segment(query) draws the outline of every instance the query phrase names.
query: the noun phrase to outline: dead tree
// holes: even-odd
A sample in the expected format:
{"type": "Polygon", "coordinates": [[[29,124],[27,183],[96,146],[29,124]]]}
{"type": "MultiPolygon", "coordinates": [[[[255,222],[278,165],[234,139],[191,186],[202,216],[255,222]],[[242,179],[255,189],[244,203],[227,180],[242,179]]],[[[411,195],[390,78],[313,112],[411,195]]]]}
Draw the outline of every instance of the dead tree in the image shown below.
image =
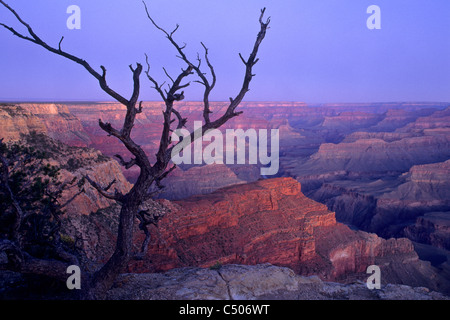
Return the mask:
{"type": "MultiPolygon", "coordinates": [[[[204,51],[204,60],[209,70],[210,80],[201,68],[202,59],[197,56],[195,61],[189,59],[184,50],[185,45],[181,46],[175,41],[174,34],[179,28],[178,24],[170,33],[159,26],[151,16],[145,3],[144,7],[151,24],[163,33],[176,50],[179,57],[186,65],[175,79],[166,72],[170,82],[166,91],[150,73],[150,65],[147,57],[146,61],[147,67],[145,73],[165,104],[163,115],[163,126],[155,162],[151,163],[145,152],[131,137],[131,132],[135,121],[136,115],[142,112],[142,101],[138,102],[141,84],[139,79],[144,67],[137,62],[136,67],[129,66],[132,75],[133,89],[131,97],[128,99],[109,87],[106,79],[107,71],[104,66],[100,66],[101,72],[96,71],[88,62],[63,50],[61,46],[62,37],[57,47],[52,46],[43,41],[25,21],[8,5],[4,1],[0,0],[1,4],[13,14],[20,24],[26,27],[28,35],[20,33],[10,26],[0,23],[5,28],[18,37],[36,44],[55,54],[66,58],[84,67],[91,75],[97,79],[102,90],[126,107],[126,114],[122,128],[115,128],[109,123],[105,123],[99,120],[99,125],[106,133],[119,139],[132,155],[131,159],[127,161],[121,157],[118,157],[120,163],[127,168],[137,165],[140,169],[140,173],[135,184],[127,194],[110,191],[112,183],[105,187],[101,186],[89,177],[85,178],[100,194],[121,204],[118,233],[115,251],[105,265],[90,278],[88,292],[88,298],[100,298],[110,288],[118,274],[124,271],[132,255],[133,226],[141,204],[153,196],[151,189],[153,184],[159,184],[175,167],[169,165],[174,145],[171,140],[172,125],[176,123],[176,128],[183,128],[187,121],[175,107],[175,102],[184,99],[184,89],[189,86],[191,82],[185,82],[187,77],[191,75],[197,76],[197,82],[204,86],[203,101],[203,113],[204,123],[201,129],[203,134],[206,130],[218,128],[243,112],[236,110],[248,91],[251,80],[254,76],[253,67],[258,61],[257,55],[260,45],[264,38],[271,18],[264,20],[265,9],[261,10],[259,19],[260,27],[252,50],[247,60],[240,54],[239,55],[245,67],[244,77],[241,89],[234,98],[230,98],[230,102],[225,112],[214,120],[210,118],[211,113],[209,97],[216,84],[216,77],[215,70],[210,62],[208,48],[202,43],[204,51]]],[[[191,141],[194,141],[194,133],[191,133],[191,141]]]]}

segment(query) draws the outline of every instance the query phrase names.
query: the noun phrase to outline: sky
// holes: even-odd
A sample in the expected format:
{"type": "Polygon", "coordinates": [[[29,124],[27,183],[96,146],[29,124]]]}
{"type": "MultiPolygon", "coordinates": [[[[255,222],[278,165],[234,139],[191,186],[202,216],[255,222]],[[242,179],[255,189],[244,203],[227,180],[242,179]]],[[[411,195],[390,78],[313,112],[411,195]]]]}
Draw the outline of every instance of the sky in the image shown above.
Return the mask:
{"type": "MultiPolygon", "coordinates": [[[[211,100],[222,101],[237,95],[243,80],[244,68],[238,54],[248,57],[259,29],[258,20],[261,8],[266,7],[266,15],[271,17],[270,27],[259,51],[260,60],[254,68],[255,75],[245,101],[303,101],[309,103],[423,101],[450,102],[450,0],[180,0],[145,0],[151,15],[160,26],[171,32],[178,22],[179,28],[174,37],[180,44],[186,43],[186,52],[193,61],[202,52],[201,41],[209,48],[209,56],[217,75],[217,86],[210,96],[211,100]],[[366,21],[372,17],[366,8],[376,4],[380,9],[380,29],[369,29],[366,21]]],[[[184,66],[174,49],[161,32],[153,27],[147,17],[141,0],[6,0],[46,43],[56,47],[63,35],[62,49],[87,61],[100,72],[100,65],[106,66],[109,86],[127,98],[131,95],[133,83],[128,65],[145,64],[145,53],[149,55],[152,76],[161,83],[168,80],[163,71],[163,66],[174,78],[184,66]],[[66,24],[71,15],[66,9],[72,4],[80,7],[80,29],[69,29],[66,24]]],[[[0,101],[104,101],[112,99],[100,89],[97,81],[80,65],[51,53],[36,45],[13,36],[8,30],[0,27],[0,101]]],[[[141,100],[160,100],[143,72],[141,79],[141,100]]],[[[26,31],[4,7],[0,7],[0,21],[26,34],[26,31]]],[[[185,91],[186,100],[202,100],[202,85],[193,82],[185,91]]]]}

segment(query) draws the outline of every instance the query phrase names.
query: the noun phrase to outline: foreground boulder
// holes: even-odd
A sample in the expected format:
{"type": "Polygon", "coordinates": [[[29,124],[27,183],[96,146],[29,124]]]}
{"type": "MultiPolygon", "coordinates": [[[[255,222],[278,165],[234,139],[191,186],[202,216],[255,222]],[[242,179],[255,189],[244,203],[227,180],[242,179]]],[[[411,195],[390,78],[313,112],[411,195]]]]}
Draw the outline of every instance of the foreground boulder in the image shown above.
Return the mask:
{"type": "Polygon", "coordinates": [[[239,265],[227,265],[216,268],[188,268],[174,269],[165,273],[141,274],[124,274],[119,277],[114,286],[108,293],[108,299],[121,300],[273,300],[281,299],[286,300],[333,300],[337,299],[376,300],[445,300],[450,299],[439,293],[431,291],[423,287],[411,287],[404,285],[389,284],[373,290],[368,289],[365,283],[361,282],[346,285],[332,282],[324,282],[315,276],[307,277],[297,275],[293,270],[268,264],[251,266],[239,265]]]}

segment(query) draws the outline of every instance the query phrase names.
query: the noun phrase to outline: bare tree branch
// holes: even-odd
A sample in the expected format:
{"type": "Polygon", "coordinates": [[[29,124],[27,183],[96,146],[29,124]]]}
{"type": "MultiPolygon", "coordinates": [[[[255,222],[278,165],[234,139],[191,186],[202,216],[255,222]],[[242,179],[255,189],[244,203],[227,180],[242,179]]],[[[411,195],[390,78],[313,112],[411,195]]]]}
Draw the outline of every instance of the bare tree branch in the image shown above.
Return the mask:
{"type": "Polygon", "coordinates": [[[61,49],[61,44],[64,38],[64,36],[62,36],[58,45],[59,51],[63,51],[61,49]]]}
{"type": "Polygon", "coordinates": [[[143,231],[145,235],[145,238],[141,246],[141,250],[139,255],[135,256],[136,259],[142,259],[144,255],[148,248],[149,242],[150,244],[151,236],[149,229],[148,231],[148,226],[151,225],[157,226],[158,221],[164,216],[160,215],[150,214],[148,210],[140,210],[137,215],[138,220],[140,221],[139,225],[139,229],[143,231]]]}
{"type": "MultiPolygon", "coordinates": [[[[246,61],[240,53],[239,55],[245,66],[245,73],[242,86],[239,92],[235,98],[230,98],[230,103],[224,114],[214,121],[208,121],[209,117],[209,94],[215,84],[216,78],[213,67],[209,62],[207,54],[209,53],[207,49],[204,45],[205,51],[205,58],[213,76],[213,82],[209,85],[206,78],[201,72],[193,67],[197,74],[202,80],[202,84],[205,86],[204,99],[204,107],[203,112],[205,123],[201,129],[201,134],[204,134],[207,130],[218,128],[232,118],[242,114],[242,111],[236,111],[236,109],[242,101],[249,89],[250,82],[254,76],[253,71],[253,67],[258,61],[257,55],[260,45],[265,37],[270,21],[270,17],[264,22],[263,20],[265,11],[265,7],[261,11],[259,19],[260,26],[260,30],[258,34],[251,53],[248,59],[246,61]]],[[[173,40],[174,39],[170,39],[179,52],[181,56],[187,63],[192,65],[173,40]]],[[[170,158],[170,155],[175,145],[172,145],[167,151],[166,158],[170,158]]],[[[182,144],[183,148],[189,139],[184,139],[177,144],[182,144]]],[[[193,142],[195,138],[194,132],[191,132],[190,142],[193,142]]]]}
{"type": "Polygon", "coordinates": [[[119,163],[127,169],[128,169],[136,165],[136,160],[137,159],[133,158],[129,161],[125,161],[121,155],[117,154],[114,156],[119,159],[119,163]]]}
{"type": "Polygon", "coordinates": [[[175,82],[172,77],[168,74],[167,70],[163,67],[163,69],[166,75],[171,81],[173,84],[175,82]]]}
{"type": "Polygon", "coordinates": [[[163,84],[159,85],[157,81],[150,75],[150,66],[148,56],[149,55],[145,54],[146,59],[147,69],[145,72],[147,76],[147,78],[155,85],[151,88],[154,88],[160,95],[164,102],[166,102],[166,97],[163,91],[162,90],[162,86],[166,83],[164,82],[163,84]]]}
{"type": "Polygon", "coordinates": [[[161,174],[160,176],[155,179],[156,185],[157,185],[159,189],[163,189],[165,187],[161,185],[161,181],[167,177],[176,167],[176,165],[173,165],[170,169],[161,174]]]}
{"type": "MultiPolygon", "coordinates": [[[[34,274],[43,275],[58,279],[65,282],[67,279],[67,274],[66,272],[68,267],[72,262],[76,261],[74,256],[69,257],[71,262],[67,263],[55,260],[47,260],[34,258],[24,252],[12,241],[3,238],[0,242],[0,252],[5,252],[9,261],[8,265],[0,265],[0,270],[10,270],[27,274],[34,274]]],[[[69,256],[63,254],[67,259],[69,256]]]]}
{"type": "Polygon", "coordinates": [[[99,119],[99,124],[100,128],[104,130],[109,136],[113,136],[119,139],[123,138],[122,137],[122,135],[120,131],[114,128],[113,128],[111,124],[107,122],[108,123],[103,123],[101,119],[99,119]]]}
{"type": "Polygon", "coordinates": [[[179,112],[175,109],[172,109],[172,111],[176,116],[178,120],[178,124],[176,129],[180,129],[184,127],[185,126],[187,122],[187,118],[183,118],[179,112]]]}
{"type": "Polygon", "coordinates": [[[119,202],[123,202],[125,197],[120,192],[116,190],[115,193],[111,193],[107,191],[111,188],[110,187],[117,181],[113,180],[107,187],[102,187],[100,186],[87,175],[86,174],[85,178],[90,184],[93,187],[103,196],[109,199],[115,200],[119,202]]]}
{"type": "Polygon", "coordinates": [[[61,210],[63,208],[64,208],[72,202],[80,195],[85,192],[84,187],[83,189],[76,193],[70,198],[67,201],[60,205],[61,210]]]}
{"type": "Polygon", "coordinates": [[[22,25],[26,27],[31,37],[26,36],[16,31],[11,27],[1,24],[4,27],[13,33],[14,35],[26,40],[34,43],[42,47],[51,52],[64,57],[77,63],[81,65],[92,75],[98,80],[101,88],[109,95],[121,103],[126,105],[130,102],[128,100],[109,87],[106,82],[105,78],[92,68],[86,61],[79,58],[73,55],[61,50],[60,47],[57,49],[49,45],[39,38],[31,27],[8,5],[2,0],[0,0],[0,3],[10,11],[17,19],[22,25]]]}
{"type": "Polygon", "coordinates": [[[136,111],[137,114],[142,113],[142,109],[143,111],[142,106],[143,101],[141,101],[140,100],[139,105],[136,111]]]}
{"type": "Polygon", "coordinates": [[[200,71],[198,67],[196,71],[198,75],[203,79],[205,88],[204,97],[204,111],[203,116],[205,120],[205,124],[210,122],[209,115],[211,112],[209,106],[209,95],[215,86],[216,82],[216,76],[215,71],[212,65],[209,60],[208,55],[208,48],[201,41],[201,44],[203,47],[205,51],[205,59],[208,66],[210,70],[212,78],[212,83],[210,84],[206,81],[206,77],[202,78],[199,73],[200,71]]]}
{"type": "MultiPolygon", "coordinates": [[[[201,44],[205,51],[205,59],[210,70],[212,76],[212,80],[211,84],[200,68],[201,60],[197,55],[198,65],[194,65],[187,57],[183,50],[185,46],[180,46],[172,37],[174,32],[169,33],[159,26],[150,15],[147,7],[144,1],[143,1],[147,15],[149,19],[155,27],[163,32],[171,43],[174,46],[178,53],[178,57],[184,61],[192,71],[193,69],[197,75],[202,81],[196,81],[200,83],[205,87],[203,100],[204,104],[204,108],[203,115],[205,123],[210,124],[210,119],[209,114],[211,113],[209,105],[209,96],[215,85],[216,81],[216,77],[214,69],[208,58],[208,50],[206,46],[201,41],[201,44]]],[[[174,31],[178,30],[178,24],[176,28],[174,31]]]]}

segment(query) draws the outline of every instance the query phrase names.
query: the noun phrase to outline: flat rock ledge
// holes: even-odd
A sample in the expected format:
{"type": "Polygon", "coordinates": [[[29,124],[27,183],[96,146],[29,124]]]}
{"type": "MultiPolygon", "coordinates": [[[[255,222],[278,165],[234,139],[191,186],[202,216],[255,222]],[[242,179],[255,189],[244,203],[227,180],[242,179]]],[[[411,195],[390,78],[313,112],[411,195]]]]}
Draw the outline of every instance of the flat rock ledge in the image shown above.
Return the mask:
{"type": "Polygon", "coordinates": [[[365,283],[360,281],[352,284],[343,284],[323,281],[316,276],[299,276],[290,269],[269,264],[263,264],[252,266],[231,264],[212,268],[184,268],[174,269],[164,273],[158,273],[124,274],[119,277],[114,286],[108,293],[107,299],[118,300],[449,300],[450,298],[442,294],[423,287],[412,287],[404,285],[394,284],[381,285],[381,289],[368,289],[365,283]]]}

